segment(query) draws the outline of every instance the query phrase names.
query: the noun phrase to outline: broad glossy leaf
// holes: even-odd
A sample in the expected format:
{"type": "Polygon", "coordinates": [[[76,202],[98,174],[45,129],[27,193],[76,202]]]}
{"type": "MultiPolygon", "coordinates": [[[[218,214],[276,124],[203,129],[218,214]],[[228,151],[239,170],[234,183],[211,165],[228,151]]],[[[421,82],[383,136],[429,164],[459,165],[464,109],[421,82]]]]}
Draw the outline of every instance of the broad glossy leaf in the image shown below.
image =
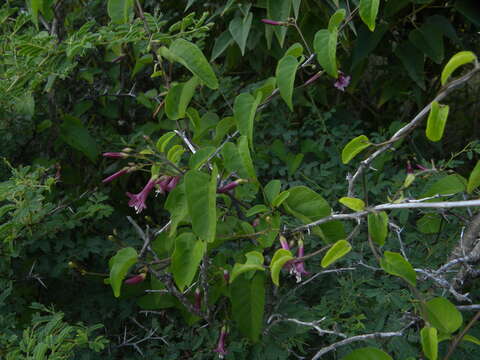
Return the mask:
{"type": "Polygon", "coordinates": [[[467,187],[467,191],[470,195],[479,185],[480,187],[480,162],[479,160],[470,175],[468,181],[467,187]]]}
{"type": "Polygon", "coordinates": [[[189,219],[189,213],[187,204],[187,200],[185,192],[185,183],[181,182],[169,193],[166,201],[164,206],[166,210],[170,212],[171,225],[170,226],[170,236],[174,236],[176,234],[176,230],[180,222],[184,221],[189,219]]]}
{"type": "Polygon", "coordinates": [[[190,170],[185,175],[185,190],[187,201],[188,210],[191,218],[194,233],[201,239],[207,242],[211,242],[215,240],[216,228],[216,178],[217,172],[215,166],[211,176],[198,170],[190,170]]]}
{"type": "Polygon", "coordinates": [[[431,107],[427,122],[426,133],[427,138],[432,141],[438,141],[442,138],[449,111],[449,105],[442,105],[435,101],[432,101],[431,107]]]}
{"type": "Polygon", "coordinates": [[[264,260],[263,255],[257,251],[253,251],[245,254],[246,260],[244,264],[235,263],[230,276],[230,283],[233,283],[236,278],[240,275],[246,272],[255,271],[265,271],[263,264],[264,260]]]}
{"type": "Polygon", "coordinates": [[[350,252],[352,248],[349,242],[345,240],[339,240],[329,249],[322,259],[321,264],[322,267],[325,268],[329,266],[336,261],[340,259],[344,256],[349,252],[350,252]]]}
{"type": "Polygon", "coordinates": [[[246,136],[251,147],[253,150],[253,134],[255,117],[256,111],[261,99],[261,95],[257,93],[257,97],[255,98],[249,93],[246,92],[239,95],[235,98],[234,105],[234,117],[240,134],[246,136]]]}
{"type": "Polygon", "coordinates": [[[223,140],[226,135],[235,127],[236,123],[234,117],[230,116],[224,118],[220,120],[216,126],[215,131],[215,136],[213,140],[215,144],[215,145],[219,145],[223,140]]]}
{"type": "Polygon", "coordinates": [[[253,342],[257,342],[262,331],[265,300],[265,273],[260,271],[255,273],[252,279],[248,279],[243,275],[239,276],[235,282],[230,285],[231,291],[230,300],[232,304],[232,315],[239,328],[243,335],[247,337],[253,342]]]}
{"type": "Polygon", "coordinates": [[[342,160],[343,164],[347,164],[349,162],[357,155],[366,148],[370,146],[371,144],[368,138],[364,135],[361,135],[357,137],[348,142],[345,146],[342,151],[342,160]]]}
{"type": "Polygon", "coordinates": [[[218,80],[213,70],[201,50],[194,44],[183,39],[177,39],[170,45],[169,52],[175,56],[175,60],[184,66],[206,84],[206,86],[214,90],[218,88],[218,80]]]}
{"type": "Polygon", "coordinates": [[[108,0],[107,10],[108,14],[114,24],[124,24],[129,22],[133,17],[134,4],[134,0],[108,0]]]}
{"type": "Polygon", "coordinates": [[[268,203],[272,204],[273,201],[276,196],[280,193],[281,187],[281,181],[279,180],[272,180],[265,186],[264,190],[265,198],[268,203]]]}
{"type": "Polygon", "coordinates": [[[298,186],[289,189],[290,195],[283,203],[288,212],[302,221],[307,223],[330,215],[331,209],[329,205],[322,196],[309,188],[304,186],[298,186]]]}
{"type": "Polygon", "coordinates": [[[194,76],[188,81],[184,83],[179,83],[175,85],[170,88],[165,99],[165,112],[167,116],[170,120],[176,120],[184,118],[186,113],[186,110],[195,92],[195,90],[198,84],[198,78],[194,76]]]}
{"type": "Polygon", "coordinates": [[[388,354],[381,350],[373,347],[366,347],[360,348],[355,350],[344,357],[340,360],[393,360],[388,354]]]}
{"type": "Polygon", "coordinates": [[[240,157],[242,164],[248,175],[250,179],[257,181],[255,169],[251,158],[250,153],[247,137],[245,136],[240,136],[239,140],[238,141],[238,153],[240,157]]]}
{"type": "Polygon", "coordinates": [[[207,248],[206,242],[199,239],[192,233],[181,233],[175,240],[175,249],[172,256],[171,265],[171,269],[176,284],[180,291],[182,291],[191,284],[199,267],[203,256],[207,248]]]}
{"type": "Polygon", "coordinates": [[[437,360],[438,356],[438,344],[437,329],[433,327],[424,327],[420,332],[421,343],[423,352],[426,357],[430,360],[437,360]]]}
{"type": "MultiPolygon", "coordinates": [[[[286,22],[290,16],[291,6],[291,0],[267,0],[267,18],[271,20],[286,22]]],[[[266,25],[268,29],[274,32],[276,36],[281,47],[283,47],[284,42],[287,30],[287,26],[274,26],[266,25]]]]}
{"type": "Polygon", "coordinates": [[[427,301],[426,306],[428,321],[432,326],[438,329],[440,333],[449,334],[453,333],[458,330],[461,326],[463,322],[463,318],[460,312],[450,301],[442,297],[438,297],[431,300],[427,301]]]}
{"type": "Polygon", "coordinates": [[[365,202],[362,200],[357,198],[343,197],[338,201],[350,209],[356,211],[361,211],[365,209],[365,202]]]}
{"type": "Polygon", "coordinates": [[[368,214],[368,228],[369,234],[374,242],[381,246],[385,245],[385,240],[388,234],[388,215],[383,211],[378,213],[374,212],[368,214]]]}
{"type": "Polygon", "coordinates": [[[276,286],[279,286],[279,278],[280,272],[283,267],[286,263],[294,258],[289,250],[282,249],[278,249],[275,253],[270,264],[270,269],[272,281],[276,286]]]}
{"type": "Polygon", "coordinates": [[[295,77],[299,64],[299,63],[295,57],[290,55],[282,57],[278,63],[276,70],[276,74],[277,82],[281,96],[288,106],[292,112],[293,108],[292,100],[294,85],[295,77]]]}
{"type": "Polygon", "coordinates": [[[453,174],[444,177],[435,182],[433,185],[429,186],[425,192],[421,196],[421,198],[430,197],[436,195],[444,195],[455,194],[466,190],[467,182],[463,177],[457,174],[453,174]]]}
{"type": "Polygon", "coordinates": [[[220,36],[218,36],[216,40],[213,48],[211,57],[211,61],[213,61],[221,55],[230,45],[234,43],[234,39],[232,37],[229,30],[223,32],[220,36]]]}
{"type": "Polygon", "coordinates": [[[380,0],[360,0],[360,5],[359,13],[362,20],[368,27],[370,31],[374,31],[375,27],[375,23],[378,12],[380,0]]]}
{"type": "Polygon", "coordinates": [[[416,286],[416,273],[411,264],[406,260],[398,253],[387,251],[385,251],[383,257],[380,262],[382,269],[386,272],[392,275],[401,277],[413,286],[416,286]]]}
{"type": "Polygon", "coordinates": [[[121,288],[123,281],[129,270],[133,265],[137,263],[138,259],[138,255],[135,249],[131,247],[127,247],[119,250],[109,261],[110,275],[109,277],[111,286],[115,297],[119,297],[121,292],[121,288]]]}
{"type": "Polygon", "coordinates": [[[443,86],[452,74],[457,69],[461,66],[475,61],[477,57],[473,52],[467,51],[461,51],[453,56],[448,62],[445,66],[442,72],[441,77],[441,82],[443,86]]]}
{"type": "Polygon", "coordinates": [[[290,46],[287,50],[284,55],[284,57],[289,56],[289,55],[294,57],[297,58],[303,55],[303,46],[299,43],[294,43],[294,44],[290,46]]]}
{"type": "Polygon", "coordinates": [[[250,30],[253,17],[253,13],[249,13],[244,19],[238,16],[234,17],[231,21],[229,25],[229,29],[230,33],[234,40],[238,45],[241,51],[242,56],[244,55],[247,40],[250,30]]]}
{"type": "Polygon", "coordinates": [[[325,71],[331,76],[335,78],[338,78],[338,73],[336,61],[336,50],[337,46],[338,30],[331,31],[325,30],[327,29],[322,29],[317,32],[314,39],[314,46],[315,52],[317,56],[318,61],[325,71]]]}
{"type": "Polygon", "coordinates": [[[344,9],[338,9],[330,18],[328,26],[328,30],[331,32],[337,30],[342,21],[345,19],[346,14],[346,10],[344,9]]]}
{"type": "Polygon", "coordinates": [[[99,154],[99,150],[97,144],[95,140],[88,131],[83,125],[80,119],[69,115],[65,115],[63,120],[64,120],[60,127],[60,136],[63,141],[67,144],[79,151],[83,153],[87,158],[93,162],[95,162],[99,154]]]}

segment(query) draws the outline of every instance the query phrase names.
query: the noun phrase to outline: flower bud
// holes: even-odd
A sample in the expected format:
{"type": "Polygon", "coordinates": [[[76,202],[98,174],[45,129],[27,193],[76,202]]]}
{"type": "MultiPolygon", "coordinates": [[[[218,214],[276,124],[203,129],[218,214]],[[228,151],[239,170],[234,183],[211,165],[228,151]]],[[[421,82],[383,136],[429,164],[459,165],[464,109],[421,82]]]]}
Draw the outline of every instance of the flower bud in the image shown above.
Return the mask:
{"type": "Polygon", "coordinates": [[[283,22],[281,22],[268,19],[261,19],[262,22],[269,25],[278,26],[287,26],[288,24],[289,23],[283,22]]]}
{"type": "Polygon", "coordinates": [[[223,272],[223,277],[227,284],[228,284],[230,277],[229,273],[227,269],[224,269],[223,272]]]}
{"type": "Polygon", "coordinates": [[[121,152],[107,152],[102,154],[103,157],[112,158],[124,158],[128,157],[128,154],[121,152]]]}
{"type": "Polygon", "coordinates": [[[201,311],[202,297],[200,288],[197,287],[195,291],[195,299],[194,306],[195,310],[199,312],[201,311]]]}
{"type": "Polygon", "coordinates": [[[135,276],[129,278],[124,281],[125,284],[131,285],[140,283],[144,281],[146,277],[146,273],[142,273],[135,276]]]}

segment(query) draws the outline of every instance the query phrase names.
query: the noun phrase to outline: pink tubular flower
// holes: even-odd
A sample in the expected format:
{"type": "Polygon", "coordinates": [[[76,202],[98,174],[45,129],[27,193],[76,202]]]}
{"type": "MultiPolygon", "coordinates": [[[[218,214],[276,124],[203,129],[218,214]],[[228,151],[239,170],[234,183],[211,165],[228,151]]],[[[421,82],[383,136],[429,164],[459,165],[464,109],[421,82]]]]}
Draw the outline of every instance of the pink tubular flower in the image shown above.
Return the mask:
{"type": "MultiPolygon", "coordinates": [[[[281,236],[280,237],[280,241],[282,249],[290,251],[290,247],[285,237],[281,236]]],[[[288,261],[284,264],[284,268],[286,268],[290,273],[291,274],[295,272],[295,267],[292,261],[288,261]]]]}
{"type": "Polygon", "coordinates": [[[428,170],[427,168],[419,164],[416,164],[416,167],[422,171],[424,171],[428,170]]]}
{"type": "Polygon", "coordinates": [[[132,194],[128,192],[126,194],[130,199],[128,205],[136,210],[136,213],[139,214],[143,209],[147,208],[146,204],[145,203],[148,196],[154,187],[157,181],[157,177],[152,177],[145,186],[140,193],[136,194],[132,194]]]}
{"type": "Polygon", "coordinates": [[[281,22],[268,19],[261,19],[262,22],[269,25],[278,26],[282,26],[287,25],[283,22],[281,22]]]}
{"type": "MultiPolygon", "coordinates": [[[[296,277],[297,283],[301,282],[302,278],[302,275],[309,275],[309,273],[305,269],[304,261],[298,261],[300,262],[295,262],[295,267],[294,272],[296,277]]],[[[298,244],[297,257],[301,259],[304,255],[304,244],[302,240],[299,240],[298,244]]]]}
{"type": "Polygon", "coordinates": [[[172,191],[177,185],[180,180],[180,176],[175,176],[173,177],[172,177],[166,186],[165,190],[168,192],[172,191]]]}
{"type": "Polygon", "coordinates": [[[304,86],[306,86],[314,82],[319,78],[320,78],[323,73],[323,71],[321,71],[317,73],[308,79],[304,84],[304,86]]]}
{"type": "Polygon", "coordinates": [[[124,158],[128,157],[128,154],[121,152],[107,152],[102,154],[103,157],[112,158],[124,158]]]}
{"type": "Polygon", "coordinates": [[[172,177],[167,175],[165,175],[156,180],[156,185],[157,187],[156,194],[163,194],[168,191],[166,190],[170,181],[171,181],[172,177]]]}
{"type": "Polygon", "coordinates": [[[102,180],[102,183],[106,183],[110,182],[119,177],[129,172],[129,168],[126,167],[122,169],[113,174],[106,178],[102,180]]]}
{"type": "Polygon", "coordinates": [[[200,288],[196,288],[194,296],[195,297],[194,308],[195,310],[199,312],[201,311],[202,297],[200,288]]]}
{"type": "Polygon", "coordinates": [[[226,283],[228,284],[230,277],[229,273],[227,269],[224,269],[223,272],[223,277],[226,283]]]}
{"type": "Polygon", "coordinates": [[[129,278],[124,281],[125,284],[131,285],[140,283],[144,281],[146,277],[146,273],[142,273],[135,276],[129,278]]]}
{"type": "Polygon", "coordinates": [[[226,338],[228,334],[226,327],[227,326],[223,326],[221,330],[217,346],[213,351],[217,353],[218,353],[218,357],[221,359],[223,359],[226,354],[228,353],[226,349],[225,342],[226,338]]]}
{"type": "Polygon", "coordinates": [[[244,179],[238,179],[236,180],[231,182],[217,189],[217,193],[226,193],[231,190],[232,190],[239,185],[248,181],[244,179]]]}
{"type": "Polygon", "coordinates": [[[334,87],[341,91],[344,91],[347,86],[348,88],[350,81],[351,77],[349,76],[345,76],[341,71],[338,77],[338,78],[334,84],[334,87]]]}

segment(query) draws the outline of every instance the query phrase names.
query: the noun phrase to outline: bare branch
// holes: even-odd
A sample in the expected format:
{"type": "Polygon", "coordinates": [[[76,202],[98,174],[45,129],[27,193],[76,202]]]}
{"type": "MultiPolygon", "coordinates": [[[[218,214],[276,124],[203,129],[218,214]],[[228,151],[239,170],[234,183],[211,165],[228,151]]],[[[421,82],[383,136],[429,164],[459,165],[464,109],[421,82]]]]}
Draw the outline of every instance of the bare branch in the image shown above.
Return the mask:
{"type": "Polygon", "coordinates": [[[319,327],[318,324],[325,320],[325,317],[319,320],[311,322],[306,322],[293,318],[284,318],[279,314],[272,314],[266,323],[270,324],[263,333],[267,334],[270,330],[272,326],[280,322],[292,322],[299,325],[310,327],[316,330],[320,336],[327,334],[339,336],[343,338],[347,337],[345,334],[338,332],[330,330],[326,330],[319,327]],[[278,318],[275,320],[273,319],[278,318]]]}

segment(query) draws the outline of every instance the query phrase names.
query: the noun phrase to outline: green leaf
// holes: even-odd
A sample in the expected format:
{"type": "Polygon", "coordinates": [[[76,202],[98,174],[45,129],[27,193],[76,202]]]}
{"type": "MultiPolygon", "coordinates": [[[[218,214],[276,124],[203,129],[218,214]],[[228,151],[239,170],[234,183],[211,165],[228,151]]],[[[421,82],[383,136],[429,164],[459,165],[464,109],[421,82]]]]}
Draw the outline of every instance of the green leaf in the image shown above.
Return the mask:
{"type": "Polygon", "coordinates": [[[119,250],[109,261],[110,274],[109,278],[110,280],[110,284],[113,290],[114,296],[118,298],[121,292],[121,287],[124,279],[129,270],[133,265],[137,263],[138,259],[137,253],[135,249],[131,247],[127,247],[119,250]]]}
{"type": "Polygon", "coordinates": [[[217,123],[215,131],[215,136],[213,140],[216,145],[219,145],[222,141],[227,133],[233,128],[235,127],[236,123],[234,117],[229,116],[224,118],[217,123]]]}
{"type": "Polygon", "coordinates": [[[455,70],[459,68],[459,67],[468,63],[474,62],[477,58],[473,52],[467,51],[461,51],[453,56],[448,62],[445,66],[442,72],[441,77],[441,84],[444,85],[455,70]]]}
{"type": "Polygon", "coordinates": [[[167,160],[168,160],[173,163],[176,164],[180,161],[181,157],[185,151],[185,148],[181,145],[177,145],[179,144],[172,146],[169,150],[167,154],[167,160]]]}
{"type": "MultiPolygon", "coordinates": [[[[352,60],[352,64],[351,68],[354,69],[377,48],[378,45],[389,28],[388,24],[379,24],[376,28],[374,32],[369,31],[367,27],[363,26],[359,27],[358,31],[358,35],[353,51],[352,60]]],[[[388,2],[389,4],[392,2],[388,2]]]]}
{"type": "Polygon", "coordinates": [[[176,135],[176,133],[172,131],[171,131],[162,135],[157,142],[156,145],[157,150],[162,153],[166,151],[165,150],[171,139],[173,139],[176,135]]]}
{"type": "Polygon", "coordinates": [[[346,14],[346,10],[344,9],[338,9],[330,18],[328,26],[328,30],[331,32],[336,31],[341,23],[345,18],[346,14]]]}
{"type": "Polygon", "coordinates": [[[347,164],[349,162],[357,155],[363,150],[371,145],[371,144],[368,138],[364,135],[361,135],[357,137],[348,142],[345,146],[342,151],[342,162],[343,164],[347,164]]]}
{"type": "Polygon", "coordinates": [[[246,136],[251,147],[253,150],[253,137],[254,123],[256,111],[261,99],[261,95],[257,93],[257,97],[255,98],[249,93],[246,92],[239,95],[235,98],[233,112],[234,110],[234,117],[240,134],[246,136]]]}
{"type": "Polygon", "coordinates": [[[265,186],[264,191],[265,199],[268,203],[272,204],[274,198],[280,193],[281,187],[281,181],[279,180],[272,180],[265,186]]]}
{"type": "Polygon", "coordinates": [[[256,214],[270,211],[270,209],[266,206],[262,204],[258,204],[249,209],[245,214],[245,216],[250,217],[256,215],[256,214]]]}
{"type": "Polygon", "coordinates": [[[441,218],[438,214],[434,213],[428,213],[430,214],[426,214],[419,219],[416,223],[417,228],[421,233],[426,234],[434,234],[439,232],[440,230],[441,222],[441,218]]]}
{"type": "Polygon", "coordinates": [[[167,116],[170,120],[176,120],[184,118],[186,113],[186,110],[195,92],[195,90],[198,84],[198,78],[194,76],[188,81],[184,83],[179,83],[175,85],[170,88],[165,99],[165,112],[167,116]]]}
{"type": "MultiPolygon", "coordinates": [[[[291,6],[291,0],[267,0],[267,18],[271,20],[284,22],[287,21],[290,16],[291,6]]],[[[266,25],[268,29],[273,30],[281,47],[283,47],[284,42],[287,30],[287,26],[276,26],[266,25]]]]}
{"type": "Polygon", "coordinates": [[[247,261],[243,264],[235,263],[231,273],[230,280],[230,284],[233,283],[236,278],[240,275],[246,272],[255,271],[266,271],[263,265],[264,261],[263,255],[257,251],[253,251],[245,254],[247,261]]]}
{"type": "Polygon", "coordinates": [[[395,54],[401,61],[403,65],[411,79],[415,81],[420,88],[425,89],[424,68],[425,57],[423,53],[415,48],[410,42],[406,41],[398,46],[395,50],[395,54]]]}
{"type": "Polygon", "coordinates": [[[247,137],[242,135],[238,140],[238,153],[240,157],[242,164],[248,175],[250,179],[257,181],[255,169],[251,158],[248,143],[247,137]]]}
{"type": "Polygon", "coordinates": [[[421,27],[411,31],[409,35],[409,39],[415,46],[420,51],[425,54],[438,64],[440,64],[443,60],[444,56],[443,35],[438,31],[437,27],[433,24],[425,23],[421,27]]]}
{"type": "Polygon", "coordinates": [[[289,213],[305,223],[308,223],[330,215],[331,209],[329,205],[324,198],[309,188],[304,186],[298,186],[289,189],[290,195],[283,203],[289,213]]]}
{"type": "Polygon", "coordinates": [[[427,313],[427,321],[434,327],[438,329],[440,333],[449,334],[453,333],[459,329],[463,323],[463,319],[462,315],[458,309],[449,301],[445,298],[441,297],[438,297],[428,301],[425,305],[427,313]]]}
{"type": "Polygon", "coordinates": [[[384,252],[384,257],[381,259],[380,264],[383,270],[388,273],[392,275],[401,277],[413,286],[416,286],[416,275],[415,271],[410,263],[406,260],[398,253],[387,251],[384,252]]]}
{"type": "Polygon", "coordinates": [[[184,66],[206,84],[206,86],[214,90],[218,88],[218,80],[213,70],[200,49],[194,44],[183,39],[177,39],[170,45],[169,51],[175,56],[175,60],[184,66]]]}
{"type": "Polygon", "coordinates": [[[212,50],[211,61],[213,61],[221,55],[230,45],[234,43],[234,40],[231,35],[229,31],[228,30],[223,32],[220,36],[218,36],[216,40],[212,50]]]}
{"type": "Polygon", "coordinates": [[[79,151],[83,153],[90,161],[95,162],[99,154],[99,150],[97,144],[95,140],[88,131],[83,125],[80,119],[69,115],[65,115],[63,119],[64,120],[60,127],[60,136],[63,141],[67,144],[79,151]]]}
{"type": "Polygon", "coordinates": [[[449,105],[442,105],[435,101],[431,102],[431,107],[427,122],[426,133],[427,138],[432,141],[438,141],[442,138],[449,111],[449,105]]]}
{"type": "Polygon", "coordinates": [[[217,172],[215,166],[211,176],[198,170],[190,170],[185,175],[185,189],[189,213],[191,217],[193,230],[196,235],[201,239],[208,242],[214,241],[216,232],[216,178],[217,172]]]}
{"type": "Polygon", "coordinates": [[[39,12],[43,9],[44,4],[44,0],[31,0],[29,4],[30,6],[30,10],[32,18],[32,21],[38,29],[38,16],[39,12]]]}
{"type": "Polygon", "coordinates": [[[187,204],[187,200],[185,192],[185,186],[184,182],[181,182],[169,193],[166,201],[164,206],[166,210],[170,212],[171,225],[170,226],[170,236],[174,236],[176,234],[176,230],[180,222],[184,221],[189,218],[189,213],[187,204]]]}
{"type": "Polygon", "coordinates": [[[277,195],[272,202],[272,206],[275,208],[279,207],[285,200],[289,197],[290,193],[289,191],[283,191],[283,192],[277,195]]]}
{"type": "Polygon", "coordinates": [[[438,344],[437,329],[433,327],[429,327],[425,326],[420,332],[421,342],[423,352],[426,357],[430,360],[437,360],[438,356],[438,344]]]}
{"type": "Polygon", "coordinates": [[[287,157],[287,169],[290,176],[293,176],[302,162],[304,157],[304,153],[299,153],[295,155],[289,153],[287,157]]]}
{"type": "Polygon", "coordinates": [[[107,10],[110,18],[113,23],[118,24],[124,24],[130,22],[133,17],[134,5],[134,0],[108,0],[107,10]]]}
{"type": "Polygon", "coordinates": [[[368,228],[369,234],[374,242],[381,246],[385,245],[385,240],[388,234],[388,215],[383,211],[378,213],[374,212],[368,214],[368,228]]]}
{"type": "Polygon", "coordinates": [[[465,179],[461,176],[457,174],[453,174],[444,177],[435,182],[433,185],[429,186],[427,190],[419,197],[423,198],[430,197],[437,195],[446,195],[455,194],[466,190],[467,183],[465,179]]]}
{"type": "Polygon", "coordinates": [[[295,77],[299,64],[296,58],[290,55],[282,57],[278,63],[276,70],[276,74],[277,82],[281,97],[287,104],[291,111],[293,111],[293,107],[292,100],[294,85],[295,77]]]}
{"type": "Polygon", "coordinates": [[[280,272],[284,265],[289,261],[294,259],[294,258],[289,250],[282,249],[278,249],[275,253],[270,264],[270,269],[272,281],[276,286],[279,286],[279,278],[280,272]]]}
{"type": "Polygon", "coordinates": [[[471,335],[467,334],[463,336],[462,341],[467,341],[473,343],[477,345],[480,345],[480,339],[477,338],[471,335]]]}
{"type": "Polygon", "coordinates": [[[318,61],[325,71],[334,78],[338,78],[338,73],[336,61],[336,52],[337,44],[338,32],[339,31],[335,30],[331,32],[325,29],[322,29],[317,32],[314,39],[314,49],[317,56],[318,61]]]}
{"type": "Polygon", "coordinates": [[[357,198],[343,197],[339,200],[339,202],[347,207],[352,210],[357,211],[363,211],[365,208],[365,202],[362,200],[357,198]]]}
{"type": "Polygon", "coordinates": [[[182,291],[192,283],[203,256],[207,248],[206,242],[199,239],[192,233],[181,233],[175,240],[175,249],[172,256],[171,270],[176,284],[180,291],[182,291]]]}
{"type": "Polygon", "coordinates": [[[360,348],[355,350],[344,357],[340,360],[393,360],[388,354],[381,350],[373,347],[366,347],[360,348]]]}
{"type": "Polygon", "coordinates": [[[190,157],[189,161],[189,165],[190,169],[198,169],[202,167],[213,153],[216,151],[216,148],[212,146],[208,146],[200,148],[195,154],[194,154],[190,157]]]}
{"type": "Polygon", "coordinates": [[[477,163],[470,175],[468,181],[467,187],[467,191],[470,195],[479,185],[480,187],[480,161],[477,161],[477,163]]]}
{"type": "Polygon", "coordinates": [[[251,280],[247,279],[244,275],[239,276],[237,280],[231,285],[231,293],[230,300],[232,303],[232,315],[239,328],[243,335],[247,337],[254,342],[258,341],[262,331],[265,300],[265,272],[256,272],[251,280]]]}
{"type": "Polygon", "coordinates": [[[375,27],[375,22],[378,12],[380,0],[360,0],[360,5],[359,13],[362,20],[368,27],[370,31],[374,31],[375,27]]]}
{"type": "Polygon", "coordinates": [[[284,57],[289,56],[289,55],[294,57],[297,58],[303,55],[303,46],[299,43],[294,43],[294,44],[290,46],[287,50],[284,55],[284,57]]]}
{"type": "Polygon", "coordinates": [[[232,19],[229,24],[229,29],[230,33],[234,40],[238,45],[241,51],[242,57],[244,54],[247,40],[250,30],[253,18],[253,14],[250,12],[246,17],[242,19],[241,17],[237,16],[232,19]]]}
{"type": "Polygon", "coordinates": [[[329,266],[344,256],[349,252],[350,252],[352,248],[349,242],[345,240],[339,240],[329,249],[322,259],[321,264],[322,267],[325,268],[329,266]]]}
{"type": "Polygon", "coordinates": [[[273,92],[276,88],[276,77],[270,77],[263,82],[261,86],[254,90],[254,97],[257,97],[260,92],[262,94],[260,103],[263,103],[273,92]]]}

